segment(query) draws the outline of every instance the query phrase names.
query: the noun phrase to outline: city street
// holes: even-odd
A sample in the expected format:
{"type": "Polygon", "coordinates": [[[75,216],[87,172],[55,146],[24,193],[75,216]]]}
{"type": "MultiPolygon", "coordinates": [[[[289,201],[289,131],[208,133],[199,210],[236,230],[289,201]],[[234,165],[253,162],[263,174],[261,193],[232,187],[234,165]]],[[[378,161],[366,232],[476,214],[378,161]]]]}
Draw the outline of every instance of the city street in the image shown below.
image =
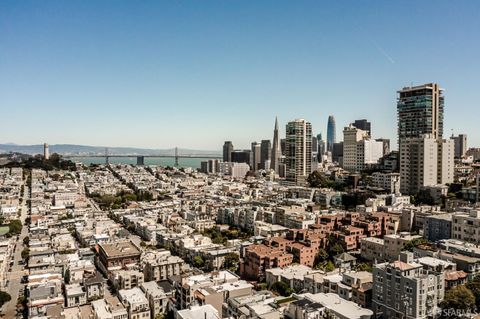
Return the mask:
{"type": "Polygon", "coordinates": [[[16,314],[16,309],[17,301],[20,291],[22,295],[24,286],[21,282],[21,278],[28,273],[27,272],[25,265],[19,265],[19,261],[21,261],[21,253],[24,247],[23,242],[24,238],[28,236],[28,226],[24,224],[28,214],[27,200],[30,199],[30,189],[26,184],[25,186],[24,197],[21,208],[21,220],[23,225],[21,233],[15,244],[15,251],[13,255],[13,259],[14,263],[11,269],[7,274],[7,278],[8,284],[6,290],[10,295],[12,299],[2,307],[2,315],[6,318],[15,318],[16,314]]]}

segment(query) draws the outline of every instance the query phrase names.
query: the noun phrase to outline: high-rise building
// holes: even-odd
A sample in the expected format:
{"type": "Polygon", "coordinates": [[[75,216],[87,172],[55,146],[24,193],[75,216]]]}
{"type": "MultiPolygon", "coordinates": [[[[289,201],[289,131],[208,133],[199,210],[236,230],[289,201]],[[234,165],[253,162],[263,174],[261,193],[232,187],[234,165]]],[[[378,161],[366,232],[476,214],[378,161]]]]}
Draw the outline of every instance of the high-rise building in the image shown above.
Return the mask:
{"type": "Polygon", "coordinates": [[[467,149],[467,135],[465,134],[460,134],[457,136],[453,136],[453,134],[451,138],[454,142],[454,152],[455,158],[460,158],[466,155],[467,149]]]}
{"type": "Polygon", "coordinates": [[[260,143],[256,142],[252,142],[251,144],[250,165],[253,171],[258,171],[256,170],[260,169],[261,157],[261,147],[260,143]]]}
{"type": "Polygon", "coordinates": [[[270,168],[270,164],[267,167],[267,164],[266,166],[267,160],[269,164],[270,162],[271,154],[271,148],[272,150],[271,141],[269,140],[262,140],[261,143],[261,152],[260,150],[261,156],[261,161],[260,159],[261,164],[260,168],[263,169],[268,169],[270,168]]]}
{"type": "Polygon", "coordinates": [[[232,162],[232,160],[231,153],[235,150],[231,141],[225,141],[223,147],[223,161],[226,162],[232,162]]]}
{"type": "Polygon", "coordinates": [[[344,147],[344,145],[343,140],[342,142],[334,143],[332,151],[331,150],[332,162],[340,163],[340,166],[343,166],[344,147]]]}
{"type": "Polygon", "coordinates": [[[312,136],[312,161],[314,162],[318,162],[318,141],[316,136],[312,136]]]}
{"type": "Polygon", "coordinates": [[[415,138],[405,138],[401,140],[400,147],[400,163],[401,193],[413,195],[418,193],[423,187],[451,183],[453,182],[454,161],[453,158],[453,140],[448,140],[438,139],[426,133],[423,137],[415,138]]]}
{"type": "Polygon", "coordinates": [[[344,133],[343,152],[343,163],[342,167],[347,170],[354,172],[359,172],[363,170],[367,164],[375,164],[383,155],[383,143],[371,139],[367,131],[356,128],[352,123],[349,126],[344,128],[343,135],[344,133]]]}
{"type": "Polygon", "coordinates": [[[47,160],[49,159],[49,144],[45,143],[44,144],[44,159],[47,160]]]}
{"type": "Polygon", "coordinates": [[[229,162],[241,163],[245,163],[249,165],[250,165],[251,161],[251,150],[233,150],[235,151],[231,152],[231,161],[229,162]]]}
{"type": "Polygon", "coordinates": [[[374,139],[377,140],[375,141],[382,142],[383,146],[383,151],[384,155],[390,153],[390,139],[383,138],[374,139]]]}
{"type": "Polygon", "coordinates": [[[321,133],[317,135],[318,147],[318,151],[319,159],[320,161],[321,156],[325,154],[326,148],[325,141],[324,141],[321,133]]]}
{"type": "Polygon", "coordinates": [[[277,175],[279,172],[279,167],[281,155],[281,149],[279,133],[278,128],[278,120],[276,116],[275,123],[273,141],[271,153],[271,166],[270,168],[274,170],[277,175]]]}
{"type": "Polygon", "coordinates": [[[332,114],[328,117],[327,132],[327,151],[332,152],[333,150],[333,144],[336,143],[336,126],[335,119],[332,114]]]}
{"type": "Polygon", "coordinates": [[[406,87],[398,92],[397,108],[398,118],[398,133],[401,185],[401,192],[407,194],[415,194],[426,186],[435,186],[453,182],[454,156],[454,145],[453,140],[443,140],[444,102],[443,90],[436,82],[413,87],[406,87]]]}
{"type": "Polygon", "coordinates": [[[293,182],[298,185],[301,185],[305,183],[308,176],[311,172],[312,164],[312,129],[311,124],[303,119],[298,119],[288,123],[286,126],[286,156],[285,160],[286,168],[286,179],[291,182],[293,182]]]}
{"type": "Polygon", "coordinates": [[[351,124],[355,127],[364,131],[367,131],[369,136],[372,136],[371,131],[371,122],[367,121],[366,119],[362,119],[360,120],[355,120],[353,124],[351,124]]]}
{"type": "Polygon", "coordinates": [[[398,92],[397,108],[398,120],[398,134],[399,144],[403,138],[416,138],[421,137],[425,134],[430,134],[434,139],[442,138],[443,134],[444,101],[443,90],[437,83],[431,83],[413,87],[405,87],[398,92]]]}

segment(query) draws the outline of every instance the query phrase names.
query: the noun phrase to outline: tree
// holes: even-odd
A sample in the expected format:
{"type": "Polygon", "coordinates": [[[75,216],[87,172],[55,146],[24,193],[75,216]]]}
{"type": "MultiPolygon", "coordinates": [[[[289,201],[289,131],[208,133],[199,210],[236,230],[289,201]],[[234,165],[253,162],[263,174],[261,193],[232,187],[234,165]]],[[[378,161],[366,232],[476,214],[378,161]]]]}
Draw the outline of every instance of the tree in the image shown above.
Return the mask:
{"type": "Polygon", "coordinates": [[[10,301],[11,300],[11,296],[7,293],[3,291],[0,291],[0,307],[4,305],[5,303],[10,301]]]}
{"type": "Polygon", "coordinates": [[[426,239],[422,238],[415,238],[405,243],[402,250],[413,252],[413,249],[423,244],[427,244],[428,242],[426,239]]]}
{"type": "Polygon", "coordinates": [[[29,244],[29,237],[28,236],[23,239],[23,244],[26,246],[30,245],[29,244]]]}
{"type": "Polygon", "coordinates": [[[193,259],[193,265],[198,268],[202,268],[203,267],[205,263],[201,256],[195,256],[193,259]]]}
{"type": "Polygon", "coordinates": [[[281,295],[282,296],[289,296],[294,292],[290,287],[289,285],[282,281],[278,281],[273,284],[271,288],[272,290],[273,291],[281,295]]]}
{"type": "Polygon", "coordinates": [[[11,220],[9,224],[9,233],[12,235],[17,235],[21,233],[22,228],[22,224],[20,220],[11,220]]]}
{"type": "Polygon", "coordinates": [[[447,291],[443,300],[440,305],[441,305],[442,309],[453,309],[458,310],[473,311],[475,308],[475,297],[471,290],[469,290],[465,285],[461,285],[447,291]]]}
{"type": "Polygon", "coordinates": [[[22,260],[23,259],[27,259],[29,256],[29,248],[24,248],[21,253],[22,260]]]}
{"type": "Polygon", "coordinates": [[[466,287],[476,296],[476,303],[477,309],[480,309],[480,275],[477,275],[470,281],[466,283],[466,287]]]}
{"type": "Polygon", "coordinates": [[[235,253],[230,253],[225,256],[224,267],[234,272],[236,272],[238,268],[239,260],[239,256],[235,253]]]}
{"type": "Polygon", "coordinates": [[[68,267],[65,272],[64,277],[65,284],[70,284],[70,282],[71,276],[70,271],[68,267]]]}

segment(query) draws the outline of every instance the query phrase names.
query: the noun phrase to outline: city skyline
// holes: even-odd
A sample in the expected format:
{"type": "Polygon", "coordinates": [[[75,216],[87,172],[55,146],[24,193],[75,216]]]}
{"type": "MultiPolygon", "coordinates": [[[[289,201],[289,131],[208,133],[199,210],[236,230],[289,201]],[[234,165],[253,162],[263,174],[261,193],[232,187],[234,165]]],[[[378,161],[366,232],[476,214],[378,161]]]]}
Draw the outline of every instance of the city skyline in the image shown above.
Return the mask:
{"type": "Polygon", "coordinates": [[[229,3],[201,5],[164,4],[146,3],[142,4],[72,3],[1,2],[0,19],[7,28],[0,29],[0,40],[5,44],[0,56],[0,108],[9,116],[0,129],[2,143],[33,144],[73,144],[154,148],[180,147],[219,151],[225,138],[231,140],[240,148],[247,149],[252,141],[271,138],[271,121],[276,114],[280,119],[280,137],[285,135],[285,123],[301,117],[312,123],[313,133],[326,135],[328,114],[335,115],[338,135],[343,127],[357,119],[368,119],[372,124],[375,137],[396,140],[396,92],[405,86],[436,82],[445,89],[445,137],[466,133],[471,146],[480,146],[480,138],[476,133],[476,116],[467,116],[478,111],[475,94],[480,68],[474,61],[480,52],[480,46],[470,39],[478,38],[478,4],[465,2],[453,6],[447,2],[437,2],[433,8],[426,3],[415,3],[415,12],[408,3],[377,4],[374,9],[349,1],[335,4],[268,2],[261,5],[229,3]],[[426,7],[435,16],[443,16],[438,20],[423,19],[426,7]],[[416,30],[427,28],[436,31],[426,38],[416,30]],[[289,21],[287,28],[281,21],[289,21]]]}

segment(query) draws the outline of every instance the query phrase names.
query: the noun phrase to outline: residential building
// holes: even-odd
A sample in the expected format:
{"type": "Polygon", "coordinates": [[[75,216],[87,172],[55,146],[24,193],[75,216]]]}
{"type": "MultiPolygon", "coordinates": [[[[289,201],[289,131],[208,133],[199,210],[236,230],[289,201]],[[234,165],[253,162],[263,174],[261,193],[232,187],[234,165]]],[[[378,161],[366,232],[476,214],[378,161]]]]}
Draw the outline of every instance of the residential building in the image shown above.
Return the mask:
{"type": "Polygon", "coordinates": [[[371,175],[372,177],[372,186],[376,188],[380,188],[391,194],[400,194],[400,174],[398,173],[391,173],[375,172],[371,175]]]}
{"type": "Polygon", "coordinates": [[[444,98],[443,94],[444,90],[435,83],[431,83],[413,87],[405,87],[398,92],[397,108],[398,122],[398,132],[399,144],[402,144],[402,139],[413,138],[420,138],[426,134],[430,135],[433,139],[441,139],[443,135],[444,107],[444,98]]]}
{"type": "Polygon", "coordinates": [[[286,166],[286,180],[297,185],[302,185],[306,183],[306,179],[311,172],[312,166],[312,159],[311,155],[312,143],[312,128],[311,124],[303,119],[300,119],[289,122],[286,126],[286,156],[285,160],[286,166]]]}
{"type": "Polygon", "coordinates": [[[465,134],[460,134],[457,136],[453,136],[452,134],[451,138],[454,142],[454,154],[455,158],[461,158],[465,156],[468,149],[467,144],[467,135],[465,134]]]}
{"type": "Polygon", "coordinates": [[[406,138],[401,140],[400,149],[400,168],[401,190],[402,194],[417,194],[424,186],[443,185],[453,182],[453,173],[454,169],[453,154],[453,142],[450,140],[435,139],[432,135],[426,135],[419,138],[406,138]]]}
{"type": "Polygon", "coordinates": [[[143,292],[139,287],[137,287],[127,290],[120,290],[118,293],[120,300],[126,308],[128,313],[128,319],[150,319],[150,311],[149,302],[143,292]]]}
{"type": "Polygon", "coordinates": [[[398,260],[390,263],[376,264],[373,269],[373,311],[378,315],[382,315],[386,318],[426,318],[437,315],[438,305],[443,299],[444,295],[444,272],[435,272],[424,268],[423,265],[413,260],[413,254],[409,252],[402,252],[398,260]]]}
{"type": "Polygon", "coordinates": [[[472,209],[466,213],[462,213],[456,214],[452,216],[452,238],[476,244],[480,244],[480,210],[472,209]]]}

